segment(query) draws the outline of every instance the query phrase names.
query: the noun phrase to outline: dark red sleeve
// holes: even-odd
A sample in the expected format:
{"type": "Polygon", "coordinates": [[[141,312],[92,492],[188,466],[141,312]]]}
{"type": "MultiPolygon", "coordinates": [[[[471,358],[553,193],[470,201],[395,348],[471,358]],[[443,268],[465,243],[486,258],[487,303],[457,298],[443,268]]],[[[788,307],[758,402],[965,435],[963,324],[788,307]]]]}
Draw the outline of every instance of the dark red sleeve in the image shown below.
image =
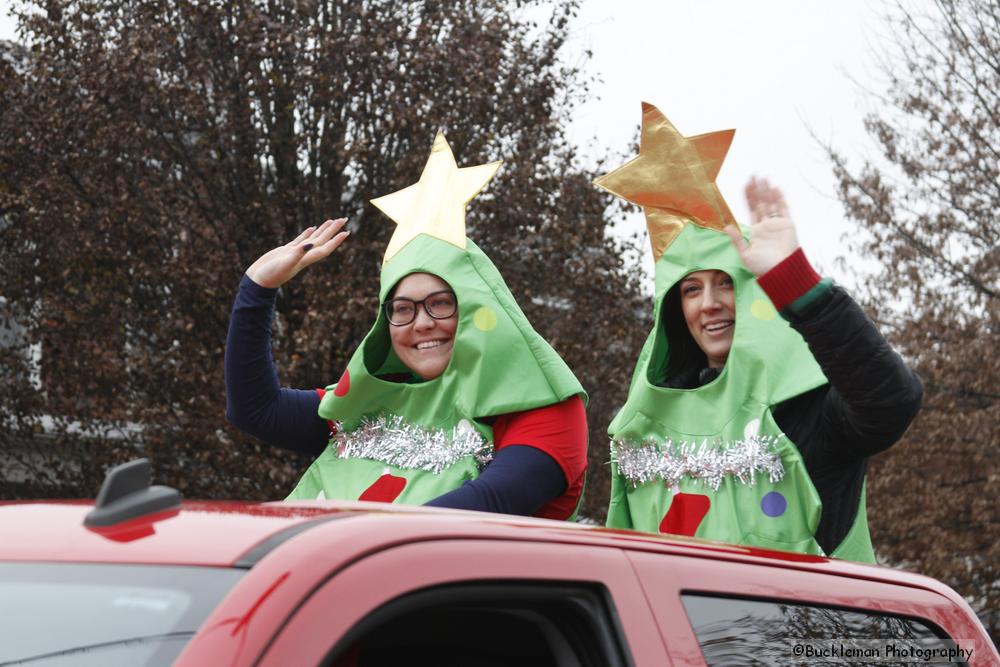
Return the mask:
{"type": "Polygon", "coordinates": [[[806,293],[820,282],[821,277],[812,267],[801,248],[796,251],[758,278],[757,282],[770,298],[776,310],[780,311],[806,293]]]}
{"type": "Polygon", "coordinates": [[[546,504],[535,516],[565,520],[573,513],[582,493],[587,465],[587,424],[585,408],[580,396],[575,396],[560,403],[522,412],[498,416],[493,425],[494,446],[496,451],[512,445],[525,445],[541,450],[555,460],[565,475],[567,487],[563,495],[546,504]]]}

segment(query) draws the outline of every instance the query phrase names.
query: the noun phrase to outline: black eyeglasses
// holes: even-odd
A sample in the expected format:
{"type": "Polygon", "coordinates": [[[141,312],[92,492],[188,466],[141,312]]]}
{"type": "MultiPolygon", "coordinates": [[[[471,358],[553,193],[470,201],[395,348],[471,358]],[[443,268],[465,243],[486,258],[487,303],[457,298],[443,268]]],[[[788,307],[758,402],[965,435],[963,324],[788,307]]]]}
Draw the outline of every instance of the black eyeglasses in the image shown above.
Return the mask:
{"type": "Polygon", "coordinates": [[[418,306],[422,305],[429,316],[434,319],[446,319],[452,317],[457,312],[457,302],[455,294],[451,290],[435,292],[427,295],[424,299],[417,301],[404,297],[393,298],[383,305],[384,310],[390,324],[394,326],[404,326],[413,322],[416,318],[418,306]]]}

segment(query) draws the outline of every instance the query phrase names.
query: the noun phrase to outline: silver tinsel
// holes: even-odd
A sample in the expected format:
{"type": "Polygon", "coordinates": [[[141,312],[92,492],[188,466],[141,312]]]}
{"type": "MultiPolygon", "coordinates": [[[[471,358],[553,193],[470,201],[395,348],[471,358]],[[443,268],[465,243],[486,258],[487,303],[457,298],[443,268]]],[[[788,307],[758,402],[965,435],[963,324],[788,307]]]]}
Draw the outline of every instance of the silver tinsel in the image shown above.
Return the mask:
{"type": "Polygon", "coordinates": [[[492,458],[493,446],[465,419],[452,429],[435,429],[407,424],[401,416],[379,416],[372,418],[363,418],[356,429],[344,433],[339,422],[331,443],[340,458],[364,458],[401,468],[419,469],[438,474],[465,457],[473,456],[481,470],[492,458]]]}
{"type": "Polygon", "coordinates": [[[676,443],[669,438],[661,444],[651,441],[640,444],[619,440],[613,442],[619,471],[634,487],[658,478],[671,487],[686,479],[699,480],[717,491],[726,477],[734,478],[745,484],[754,484],[757,474],[766,474],[772,483],[780,480],[784,474],[784,467],[780,457],[774,448],[778,441],[777,437],[748,434],[742,440],[710,443],[706,440],[699,443],[685,441],[676,443]]]}

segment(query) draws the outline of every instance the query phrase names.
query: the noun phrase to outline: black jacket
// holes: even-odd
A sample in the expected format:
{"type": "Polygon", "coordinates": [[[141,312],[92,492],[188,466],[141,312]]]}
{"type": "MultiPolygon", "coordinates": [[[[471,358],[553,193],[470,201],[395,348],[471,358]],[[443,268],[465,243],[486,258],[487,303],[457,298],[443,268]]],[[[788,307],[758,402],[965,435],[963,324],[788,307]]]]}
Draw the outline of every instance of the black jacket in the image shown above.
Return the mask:
{"type": "MultiPolygon", "coordinates": [[[[840,544],[852,525],[858,510],[868,458],[891,447],[903,434],[919,410],[922,398],[922,384],[918,376],[907,367],[855,301],[840,287],[824,285],[825,291],[798,313],[790,306],[781,313],[802,336],[830,383],[779,404],[772,409],[775,422],[801,452],[807,470],[822,502],[822,513],[816,536],[817,541],[828,555],[840,544]]],[[[693,377],[679,377],[667,382],[666,386],[692,388],[706,384],[718,375],[719,369],[703,369],[693,377]]]]}

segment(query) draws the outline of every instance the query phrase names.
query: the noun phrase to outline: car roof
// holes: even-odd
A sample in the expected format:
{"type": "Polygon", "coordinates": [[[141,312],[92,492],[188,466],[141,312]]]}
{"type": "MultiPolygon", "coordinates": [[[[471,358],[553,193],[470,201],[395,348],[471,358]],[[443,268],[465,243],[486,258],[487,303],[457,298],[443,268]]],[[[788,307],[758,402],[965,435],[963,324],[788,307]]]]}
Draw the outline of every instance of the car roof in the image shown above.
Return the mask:
{"type": "Polygon", "coordinates": [[[86,527],[83,519],[94,507],[94,501],[28,501],[24,502],[0,502],[0,531],[6,536],[0,543],[0,561],[56,561],[231,566],[255,546],[295,526],[326,517],[335,517],[342,512],[338,507],[293,507],[278,503],[261,503],[206,501],[184,502],[179,511],[162,512],[131,520],[109,527],[86,527]]]}
{"type": "Polygon", "coordinates": [[[327,501],[269,502],[185,501],[179,510],[157,513],[109,527],[86,527],[83,519],[94,506],[93,501],[24,501],[0,502],[0,561],[63,562],[196,565],[222,567],[249,567],[275,547],[320,524],[336,521],[336,530],[331,533],[339,549],[365,551],[411,541],[442,539],[501,539],[598,546],[767,565],[773,567],[815,571],[935,590],[951,597],[951,590],[935,580],[909,572],[815,556],[775,551],[675,536],[657,535],[534,518],[379,503],[327,501]]]}

